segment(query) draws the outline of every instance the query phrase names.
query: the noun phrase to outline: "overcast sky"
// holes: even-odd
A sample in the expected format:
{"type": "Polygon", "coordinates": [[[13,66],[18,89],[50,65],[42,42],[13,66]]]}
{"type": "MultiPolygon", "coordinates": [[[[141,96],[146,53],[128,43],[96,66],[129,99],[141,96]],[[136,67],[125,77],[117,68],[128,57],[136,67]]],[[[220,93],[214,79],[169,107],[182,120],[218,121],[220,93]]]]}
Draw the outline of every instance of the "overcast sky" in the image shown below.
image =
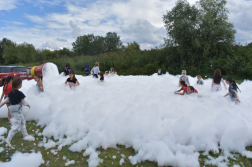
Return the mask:
{"type": "MultiPolygon", "coordinates": [[[[91,34],[105,36],[107,32],[116,32],[120,35],[121,39],[124,43],[135,41],[139,43],[142,49],[148,49],[160,46],[163,42],[163,38],[166,37],[166,32],[162,18],[163,14],[165,14],[167,10],[171,10],[175,5],[176,0],[88,0],[0,0],[0,38],[5,37],[18,43],[25,42],[31,43],[37,48],[58,49],[64,47],[72,49],[71,43],[75,41],[76,37],[87,34],[91,34]]],[[[230,22],[234,23],[237,32],[236,37],[236,42],[243,44],[252,42],[252,0],[228,0],[227,6],[230,12],[229,16],[230,22]]],[[[197,0],[189,0],[190,3],[195,3],[197,0]]]]}

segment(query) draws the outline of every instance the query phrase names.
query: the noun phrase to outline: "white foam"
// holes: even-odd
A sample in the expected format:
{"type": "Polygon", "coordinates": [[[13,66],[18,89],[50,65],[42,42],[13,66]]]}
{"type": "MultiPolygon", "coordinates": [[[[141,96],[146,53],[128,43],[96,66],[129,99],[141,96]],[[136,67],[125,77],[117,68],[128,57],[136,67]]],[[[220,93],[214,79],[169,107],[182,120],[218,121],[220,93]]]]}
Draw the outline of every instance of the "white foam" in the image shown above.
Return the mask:
{"type": "MultiPolygon", "coordinates": [[[[157,162],[161,166],[199,166],[198,159],[199,155],[198,151],[205,151],[222,149],[229,152],[233,151],[241,153],[245,151],[245,146],[252,146],[252,115],[251,111],[252,105],[251,101],[252,95],[249,91],[252,85],[252,81],[246,81],[239,86],[242,91],[239,95],[241,103],[237,105],[228,98],[222,97],[228,92],[223,87],[222,91],[214,93],[210,92],[211,86],[211,79],[204,80],[204,85],[196,85],[196,78],[189,77],[190,82],[199,92],[203,97],[174,95],[174,91],[179,89],[178,84],[179,76],[175,76],[167,74],[162,76],[155,75],[151,76],[117,76],[105,77],[105,81],[102,83],[91,77],[76,76],[81,85],[72,89],[64,84],[67,77],[58,75],[50,76],[44,78],[44,84],[45,92],[38,94],[34,81],[24,81],[22,91],[24,92],[32,108],[24,110],[25,120],[36,120],[38,125],[45,126],[45,130],[41,133],[48,138],[53,137],[60,140],[56,144],[59,150],[65,145],[71,145],[69,150],[80,152],[85,149],[84,156],[90,155],[88,162],[90,166],[96,166],[103,161],[98,157],[99,153],[95,150],[101,147],[105,149],[109,147],[116,147],[117,144],[132,146],[137,152],[137,154],[129,157],[132,164],[143,161],[148,160],[157,162]]],[[[1,117],[7,117],[7,110],[5,106],[0,109],[1,117]]]]}
{"type": "Polygon", "coordinates": [[[9,162],[4,163],[0,161],[0,166],[3,167],[29,167],[37,167],[44,163],[43,159],[42,158],[42,154],[40,152],[36,153],[27,154],[29,153],[27,153],[23,154],[19,152],[17,152],[11,157],[11,161],[9,162]]]}

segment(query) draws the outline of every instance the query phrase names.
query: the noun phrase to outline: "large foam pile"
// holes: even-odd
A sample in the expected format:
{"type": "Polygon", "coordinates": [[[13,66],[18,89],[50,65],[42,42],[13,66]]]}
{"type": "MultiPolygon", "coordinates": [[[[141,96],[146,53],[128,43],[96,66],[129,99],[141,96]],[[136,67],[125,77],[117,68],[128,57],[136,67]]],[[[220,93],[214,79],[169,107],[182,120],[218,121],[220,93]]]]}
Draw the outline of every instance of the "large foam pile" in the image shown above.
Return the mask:
{"type": "MultiPolygon", "coordinates": [[[[219,147],[227,152],[233,151],[242,153],[246,155],[245,147],[252,144],[252,115],[251,111],[252,105],[251,101],[252,95],[249,91],[252,85],[252,81],[246,81],[239,85],[242,92],[239,96],[241,103],[237,105],[228,98],[223,97],[227,92],[223,86],[223,90],[215,93],[210,92],[211,83],[211,79],[205,80],[203,86],[196,85],[196,78],[189,77],[191,83],[199,92],[203,96],[200,98],[193,95],[188,95],[184,96],[174,95],[174,91],[179,89],[178,84],[179,76],[175,76],[167,74],[159,77],[155,74],[152,76],[117,76],[105,77],[105,82],[101,82],[91,77],[76,76],[81,85],[75,88],[71,89],[64,84],[67,77],[57,75],[45,77],[44,84],[45,93],[38,93],[37,89],[34,81],[24,81],[22,91],[24,92],[31,106],[31,109],[24,107],[24,113],[26,120],[36,120],[38,125],[45,126],[43,135],[49,137],[53,136],[56,139],[61,139],[56,144],[59,150],[65,145],[71,145],[70,151],[79,151],[86,150],[83,155],[91,155],[88,161],[90,166],[95,166],[103,161],[98,157],[99,153],[95,148],[104,147],[102,148],[114,147],[118,144],[131,146],[139,153],[129,158],[132,164],[145,160],[156,161],[160,165],[183,166],[199,166],[198,159],[199,155],[198,151],[218,150],[219,147]]],[[[0,109],[0,117],[7,117],[7,109],[4,107],[0,109]]]]}

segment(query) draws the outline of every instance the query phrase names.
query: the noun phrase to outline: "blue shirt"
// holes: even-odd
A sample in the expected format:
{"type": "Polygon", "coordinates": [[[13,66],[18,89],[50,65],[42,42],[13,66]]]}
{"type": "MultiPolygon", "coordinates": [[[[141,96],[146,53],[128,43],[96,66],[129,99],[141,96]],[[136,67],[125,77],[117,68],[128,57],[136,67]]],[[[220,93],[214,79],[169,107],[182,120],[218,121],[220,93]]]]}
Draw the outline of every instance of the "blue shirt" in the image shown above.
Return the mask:
{"type": "Polygon", "coordinates": [[[90,68],[89,64],[85,65],[84,66],[85,71],[87,68],[90,68]]]}

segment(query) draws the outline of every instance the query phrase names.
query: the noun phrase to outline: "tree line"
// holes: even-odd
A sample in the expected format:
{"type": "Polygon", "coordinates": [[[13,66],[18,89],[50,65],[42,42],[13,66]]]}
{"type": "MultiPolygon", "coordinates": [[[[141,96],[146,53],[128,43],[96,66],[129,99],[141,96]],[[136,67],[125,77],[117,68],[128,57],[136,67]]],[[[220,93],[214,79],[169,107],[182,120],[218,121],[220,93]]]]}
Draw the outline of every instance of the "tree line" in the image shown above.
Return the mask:
{"type": "Polygon", "coordinates": [[[102,68],[106,69],[110,66],[116,67],[118,74],[143,74],[148,75],[156,72],[157,68],[161,68],[165,71],[175,74],[180,73],[181,69],[186,69],[192,76],[197,74],[206,75],[212,74],[215,68],[220,68],[224,75],[236,75],[243,78],[252,78],[252,43],[245,46],[235,44],[235,35],[236,31],[233,24],[228,21],[228,10],[226,7],[226,0],[200,0],[195,4],[191,4],[185,0],[178,0],[174,8],[163,15],[163,19],[167,32],[167,36],[164,41],[163,48],[154,48],[150,50],[146,50],[142,51],[136,42],[129,43],[125,47],[116,32],[108,32],[105,37],[88,34],[83,36],[77,37],[76,41],[72,43],[73,49],[71,50],[65,48],[53,51],[35,49],[32,44],[23,43],[18,45],[11,41],[7,40],[2,40],[3,45],[0,49],[0,55],[1,63],[9,64],[18,63],[29,63],[47,60],[53,61],[58,65],[60,70],[63,66],[65,61],[71,61],[74,67],[77,71],[81,71],[82,66],[79,60],[85,59],[92,64],[95,61],[99,61],[102,68]]]}

